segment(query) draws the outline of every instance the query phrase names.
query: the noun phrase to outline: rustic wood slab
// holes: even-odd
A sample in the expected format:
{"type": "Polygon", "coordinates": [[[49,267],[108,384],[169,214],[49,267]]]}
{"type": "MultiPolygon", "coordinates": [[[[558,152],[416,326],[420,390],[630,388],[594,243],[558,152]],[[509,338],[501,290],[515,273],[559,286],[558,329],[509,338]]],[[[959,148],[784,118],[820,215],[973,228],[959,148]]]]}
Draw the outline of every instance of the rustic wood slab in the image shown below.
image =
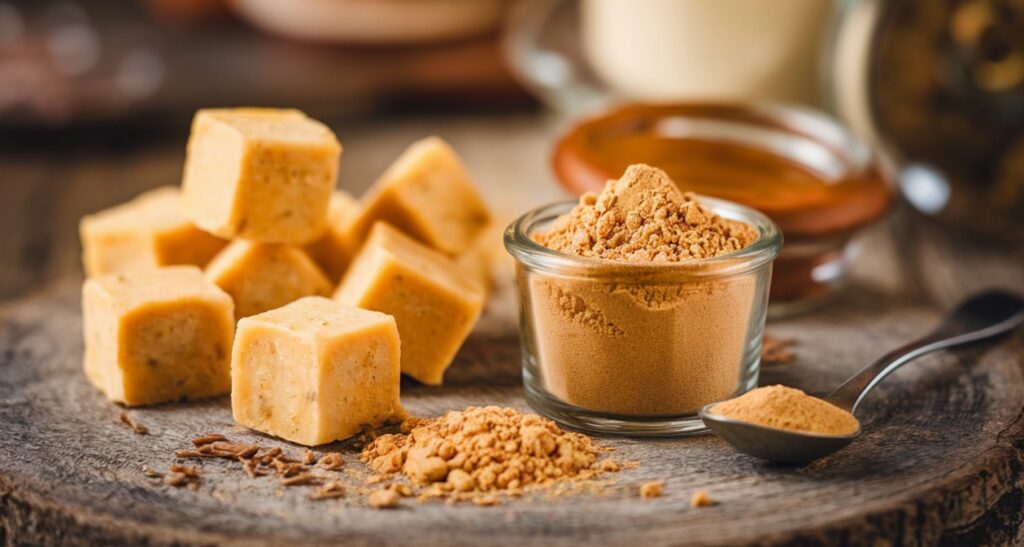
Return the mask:
{"type": "MultiPolygon", "coordinates": [[[[623,471],[605,495],[512,501],[495,508],[406,503],[402,509],[385,513],[366,508],[362,496],[312,503],[305,488],[280,490],[273,478],[249,479],[231,461],[200,461],[204,476],[199,491],[169,488],[142,475],[143,464],[164,471],[192,436],[218,430],[235,439],[289,445],[235,428],[225,399],[129,411],[152,434],[137,436],[117,420],[120,412],[87,384],[80,370],[79,254],[76,224],[81,215],[125,200],[147,188],[180,181],[184,133],[169,141],[59,142],[0,151],[5,197],[0,203],[0,299],[18,299],[0,310],[0,544],[444,544],[658,545],[665,544],[935,544],[1020,543],[1024,538],[1024,381],[1024,343],[1020,334],[999,344],[932,356],[899,371],[870,396],[862,413],[866,435],[847,449],[813,467],[777,467],[742,456],[711,436],[669,440],[607,440],[623,458],[640,460],[639,468],[623,471]],[[667,496],[652,500],[638,500],[636,486],[648,479],[665,479],[667,496]],[[688,507],[690,494],[704,488],[721,504],[703,510],[688,507]]],[[[764,369],[763,381],[789,383],[820,394],[892,346],[926,330],[940,312],[970,291],[997,285],[1024,291],[1024,251],[950,230],[904,212],[866,235],[854,286],[837,301],[807,316],[769,324],[772,335],[798,340],[796,363],[764,369]]],[[[336,121],[333,125],[346,147],[340,184],[358,194],[412,140],[434,132],[453,142],[503,217],[560,197],[543,161],[559,120],[516,114],[336,121]]],[[[491,319],[463,349],[443,388],[403,385],[403,399],[414,413],[431,414],[472,404],[507,404],[526,410],[521,394],[517,343],[507,335],[513,319],[506,308],[490,311],[491,319]]],[[[357,468],[352,447],[342,446],[351,468],[357,468]]]]}
{"type": "MultiPolygon", "coordinates": [[[[910,544],[1018,540],[1024,498],[1022,409],[1024,405],[1024,347],[1019,336],[999,344],[932,356],[898,372],[869,397],[862,416],[866,435],[845,450],[808,468],[770,465],[736,453],[713,436],[655,440],[606,439],[620,459],[640,461],[639,467],[623,471],[605,491],[558,498],[531,496],[492,507],[406,501],[398,511],[369,509],[362,495],[313,503],[306,488],[280,488],[273,477],[250,479],[234,461],[203,460],[203,480],[197,491],[167,486],[142,474],[143,465],[165,471],[192,436],[219,431],[234,439],[297,448],[234,426],[226,399],[130,410],[131,415],[151,431],[138,436],[118,420],[121,409],[109,403],[87,383],[81,371],[79,284],[74,278],[0,311],[0,540],[23,543],[186,544],[233,543],[479,545],[536,542],[553,545],[596,543],[613,545],[829,543],[887,541],[910,544]],[[666,497],[647,501],[637,497],[637,485],[654,479],[666,481],[666,497]],[[699,509],[689,507],[689,495],[702,488],[721,504],[699,509]]],[[[764,381],[790,383],[821,394],[885,349],[918,334],[937,319],[939,312],[861,285],[816,314],[772,324],[772,333],[797,339],[797,362],[764,369],[764,381]]],[[[477,336],[464,348],[442,388],[403,385],[403,400],[415,414],[430,415],[475,404],[501,404],[526,410],[520,387],[517,344],[514,339],[477,336]]],[[[358,466],[354,448],[339,444],[350,466],[358,466]]]]}

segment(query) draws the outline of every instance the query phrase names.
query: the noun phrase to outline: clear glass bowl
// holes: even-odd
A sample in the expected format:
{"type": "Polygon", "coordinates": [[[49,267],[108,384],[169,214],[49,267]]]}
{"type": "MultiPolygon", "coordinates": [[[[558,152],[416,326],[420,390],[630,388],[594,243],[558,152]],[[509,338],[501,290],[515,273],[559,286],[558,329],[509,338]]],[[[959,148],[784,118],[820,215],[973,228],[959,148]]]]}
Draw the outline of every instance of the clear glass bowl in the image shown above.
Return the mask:
{"type": "Polygon", "coordinates": [[[760,236],[743,250],[713,258],[673,263],[635,263],[579,257],[554,251],[533,241],[532,234],[549,228],[554,220],[571,209],[576,202],[563,202],[538,208],[522,216],[505,231],[505,246],[516,260],[516,275],[520,306],[520,328],[525,392],[528,402],[536,411],[569,427],[595,433],[662,436],[696,433],[706,429],[696,413],[703,405],[740,395],[757,385],[772,263],[782,247],[782,236],[775,224],[766,216],[750,208],[727,201],[702,197],[703,204],[723,217],[746,222],[755,228],[760,236]]]}
{"type": "MultiPolygon", "coordinates": [[[[824,111],[769,101],[797,99],[795,95],[772,93],[771,89],[735,88],[730,92],[699,94],[682,93],[650,103],[631,102],[644,98],[607,84],[588,60],[585,35],[587,2],[579,0],[527,0],[516,5],[503,36],[505,54],[514,73],[528,90],[571,123],[554,146],[553,165],[558,181],[572,193],[599,192],[607,180],[617,178],[629,164],[644,163],[663,169],[685,190],[716,196],[751,206],[768,214],[783,230],[788,244],[776,263],[769,314],[771,318],[801,314],[829,301],[844,285],[857,251],[856,237],[862,229],[878,221],[888,210],[894,196],[891,169],[857,136],[824,111]],[[586,156],[579,153],[584,148],[592,149],[586,156]]],[[[771,62],[762,63],[766,70],[778,69],[779,84],[790,80],[780,75],[799,68],[805,97],[820,93],[810,91],[814,63],[800,62],[790,67],[791,56],[769,57],[782,64],[771,69],[771,62]]],[[[826,1],[801,16],[804,22],[821,32],[828,4],[850,8],[859,2],[826,1]]],[[[670,9],[709,10],[708,16],[736,19],[735,24],[749,19],[749,12],[704,4],[670,9]]],[[[771,37],[778,47],[789,40],[784,31],[771,37]]],[[[689,36],[670,41],[677,46],[698,36],[689,36]]],[[[800,58],[808,49],[798,47],[789,53],[800,58]]],[[[668,9],[663,2],[649,9],[668,9]]],[[[830,72],[838,62],[825,64],[830,72]]],[[[741,66],[729,66],[726,73],[741,66]]],[[[797,23],[775,20],[777,24],[797,23]]]]}
{"type": "Polygon", "coordinates": [[[830,117],[809,109],[765,103],[688,102],[656,104],[628,103],[600,110],[575,121],[556,142],[551,162],[559,182],[572,193],[599,192],[608,179],[617,178],[632,163],[643,163],[663,169],[683,189],[740,203],[766,213],[786,235],[786,245],[774,266],[769,317],[803,312],[827,300],[844,283],[856,249],[851,243],[862,228],[876,221],[888,210],[893,194],[888,177],[869,149],[830,117]]]}

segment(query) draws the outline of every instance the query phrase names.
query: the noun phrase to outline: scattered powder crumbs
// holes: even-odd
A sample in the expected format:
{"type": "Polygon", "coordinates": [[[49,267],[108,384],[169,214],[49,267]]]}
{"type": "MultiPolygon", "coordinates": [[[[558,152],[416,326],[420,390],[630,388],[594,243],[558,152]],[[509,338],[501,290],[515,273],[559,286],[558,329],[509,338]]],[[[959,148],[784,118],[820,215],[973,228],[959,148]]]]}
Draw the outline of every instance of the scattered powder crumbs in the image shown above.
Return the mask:
{"type": "Polygon", "coordinates": [[[761,358],[762,364],[771,365],[779,365],[792,363],[796,359],[796,355],[791,348],[796,345],[796,340],[792,339],[779,339],[766,334],[763,338],[761,354],[761,358]]]}
{"type": "Polygon", "coordinates": [[[198,447],[215,442],[220,442],[227,441],[226,437],[221,434],[210,434],[194,438],[191,441],[194,446],[198,447]]]}
{"type": "Polygon", "coordinates": [[[346,496],[347,488],[343,482],[335,480],[332,480],[325,483],[312,493],[310,495],[311,500],[320,500],[337,498],[346,496]]]}
{"type": "Polygon", "coordinates": [[[497,496],[490,494],[485,494],[472,498],[472,502],[476,505],[481,506],[493,506],[499,503],[497,496]]]}
{"type": "MultiPolygon", "coordinates": [[[[409,418],[400,425],[397,433],[364,436],[360,457],[368,466],[348,469],[340,452],[316,453],[309,449],[291,454],[281,448],[233,442],[221,434],[207,434],[191,439],[192,448],[175,451],[175,457],[191,459],[221,459],[237,462],[250,478],[274,477],[283,488],[309,488],[309,499],[316,501],[356,496],[375,508],[395,508],[402,498],[415,498],[420,502],[435,500],[451,503],[468,502],[481,506],[498,505],[503,497],[517,497],[536,489],[555,497],[583,492],[604,493],[605,481],[599,480],[600,476],[637,466],[637,462],[617,462],[601,456],[613,449],[600,447],[588,436],[562,430],[553,422],[539,416],[493,406],[472,407],[431,419],[409,418]]],[[[200,469],[175,463],[166,476],[144,466],[142,472],[171,486],[198,489],[200,469]]]]}
{"type": "Polygon", "coordinates": [[[808,395],[801,390],[779,385],[755,388],[739,397],[718,403],[712,407],[712,412],[736,420],[778,429],[829,435],[851,435],[859,429],[859,422],[852,414],[821,399],[808,395]]]}
{"type": "Polygon", "coordinates": [[[695,492],[691,497],[691,501],[690,503],[692,507],[708,507],[717,505],[717,502],[710,497],[706,491],[701,490],[695,492]]]}
{"type": "Polygon", "coordinates": [[[418,501],[437,499],[451,502],[470,501],[479,505],[499,504],[499,495],[518,496],[528,489],[553,488],[563,483],[589,480],[620,467],[599,461],[602,454],[610,450],[597,446],[590,437],[578,433],[562,431],[554,422],[533,414],[522,414],[512,409],[490,406],[472,407],[431,419],[410,418],[401,424],[400,433],[380,435],[362,450],[361,460],[380,476],[401,475],[420,487],[418,501]]]}
{"type": "Polygon", "coordinates": [[[400,498],[398,493],[389,489],[379,489],[370,493],[368,497],[368,504],[374,508],[381,509],[394,508],[398,506],[400,498]]]}
{"type": "Polygon", "coordinates": [[[321,477],[307,472],[300,472],[284,479],[280,482],[284,486],[289,486],[309,484],[316,482],[320,482],[321,477]]]}
{"type": "MultiPolygon", "coordinates": [[[[191,439],[191,443],[195,448],[175,451],[175,458],[214,458],[225,459],[239,462],[243,471],[252,478],[275,475],[282,487],[311,486],[319,487],[309,496],[315,500],[338,498],[346,494],[345,484],[339,480],[338,472],[343,466],[343,460],[340,454],[331,452],[317,458],[316,454],[308,450],[297,456],[288,455],[280,447],[266,447],[254,444],[231,442],[222,434],[208,434],[191,439]]],[[[172,473],[165,482],[173,486],[189,486],[194,489],[199,481],[193,480],[189,485],[188,477],[198,478],[198,469],[195,475],[186,474],[184,479],[172,466],[172,473]]]]}
{"type": "Polygon", "coordinates": [[[149,434],[149,429],[138,422],[126,412],[122,411],[120,414],[120,421],[128,426],[133,431],[137,434],[144,435],[149,434]]]}
{"type": "Polygon", "coordinates": [[[393,483],[388,486],[388,489],[393,491],[402,497],[412,497],[413,493],[413,490],[411,486],[407,484],[397,483],[393,483]]]}
{"type": "Polygon", "coordinates": [[[647,499],[656,498],[662,496],[664,492],[664,484],[660,481],[652,481],[641,484],[639,488],[639,495],[643,498],[647,499]]]}
{"type": "Polygon", "coordinates": [[[375,474],[370,476],[366,478],[363,482],[368,485],[377,484],[387,481],[391,476],[375,474]]]}
{"type": "Polygon", "coordinates": [[[578,256],[635,262],[677,262],[686,260],[710,258],[743,249],[759,236],[754,228],[745,223],[722,218],[701,205],[694,193],[681,193],[664,171],[640,163],[628,167],[621,179],[609,181],[600,195],[587,192],[573,210],[559,218],[550,231],[534,234],[535,241],[549,248],[578,256]]]}
{"type": "Polygon", "coordinates": [[[144,464],[141,469],[143,473],[146,477],[153,478],[159,478],[163,477],[163,473],[160,472],[144,464]]]}
{"type": "Polygon", "coordinates": [[[198,478],[201,474],[199,470],[195,467],[182,464],[172,464],[170,467],[170,471],[173,473],[179,473],[186,476],[194,478],[198,478]]]}
{"type": "Polygon", "coordinates": [[[327,470],[336,470],[342,468],[344,464],[344,461],[340,453],[328,453],[323,455],[322,455],[316,463],[321,467],[327,470]]]}
{"type": "Polygon", "coordinates": [[[169,472],[164,480],[166,484],[173,487],[186,487],[192,490],[197,490],[201,475],[197,468],[181,464],[171,464],[169,472]]]}

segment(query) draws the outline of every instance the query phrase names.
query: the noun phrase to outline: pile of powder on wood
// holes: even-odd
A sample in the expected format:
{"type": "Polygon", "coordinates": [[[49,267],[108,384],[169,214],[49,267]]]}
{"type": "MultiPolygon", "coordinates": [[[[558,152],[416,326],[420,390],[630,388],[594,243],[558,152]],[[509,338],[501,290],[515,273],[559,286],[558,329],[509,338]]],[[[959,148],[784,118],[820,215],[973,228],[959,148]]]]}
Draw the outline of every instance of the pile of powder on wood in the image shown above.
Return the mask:
{"type": "Polygon", "coordinates": [[[579,204],[569,213],[560,217],[549,231],[534,234],[535,241],[551,249],[579,256],[638,262],[672,262],[713,257],[743,249],[757,238],[757,232],[748,224],[723,218],[704,208],[693,193],[682,193],[665,172],[647,165],[637,164],[629,167],[620,179],[609,181],[599,196],[589,192],[581,197],[579,204]]]}
{"type": "Polygon", "coordinates": [[[402,425],[400,434],[387,434],[376,438],[362,450],[361,460],[382,475],[401,474],[418,485],[430,487],[425,496],[470,500],[484,504],[495,501],[494,494],[519,494],[525,489],[553,484],[560,481],[591,479],[604,472],[617,471],[620,465],[608,459],[599,461],[601,454],[609,450],[596,445],[590,437],[577,433],[563,431],[554,422],[533,414],[522,414],[510,408],[489,407],[471,407],[436,418],[407,420],[402,425]]]}
{"type": "Polygon", "coordinates": [[[712,409],[714,413],[737,420],[778,429],[829,435],[851,435],[859,429],[859,422],[852,414],[821,399],[808,395],[801,390],[779,385],[756,388],[739,397],[716,404],[712,409]]]}

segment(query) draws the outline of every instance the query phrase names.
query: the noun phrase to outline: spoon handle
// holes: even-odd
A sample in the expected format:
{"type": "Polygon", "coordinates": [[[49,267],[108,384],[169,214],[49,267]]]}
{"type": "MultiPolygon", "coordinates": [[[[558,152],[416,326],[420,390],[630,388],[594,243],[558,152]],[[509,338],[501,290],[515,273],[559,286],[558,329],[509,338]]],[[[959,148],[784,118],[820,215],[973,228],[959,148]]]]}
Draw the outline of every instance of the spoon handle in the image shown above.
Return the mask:
{"type": "Polygon", "coordinates": [[[1024,300],[1014,294],[1001,291],[989,291],[975,296],[963,302],[952,311],[934,331],[924,337],[888,352],[875,362],[856,373],[825,399],[831,403],[853,413],[870,390],[897,368],[923,355],[939,350],[980,341],[1006,333],[1024,322],[1024,300]]]}

